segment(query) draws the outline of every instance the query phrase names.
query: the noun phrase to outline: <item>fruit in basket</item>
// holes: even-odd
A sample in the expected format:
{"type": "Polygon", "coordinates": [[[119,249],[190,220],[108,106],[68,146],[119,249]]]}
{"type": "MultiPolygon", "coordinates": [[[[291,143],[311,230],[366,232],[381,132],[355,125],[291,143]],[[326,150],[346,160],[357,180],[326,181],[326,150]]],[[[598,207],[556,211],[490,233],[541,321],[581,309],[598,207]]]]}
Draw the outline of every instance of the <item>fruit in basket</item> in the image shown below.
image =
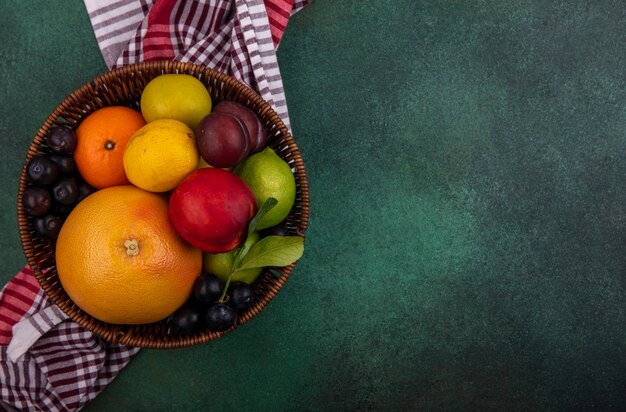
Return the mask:
{"type": "Polygon", "coordinates": [[[152,79],[143,90],[141,97],[141,111],[145,119],[149,123],[159,119],[173,119],[183,122],[194,131],[202,119],[212,111],[212,100],[206,87],[196,78],[190,75],[182,74],[163,74],[152,79]]]}
{"type": "Polygon", "coordinates": [[[295,201],[296,187],[294,176],[289,165],[276,154],[271,148],[267,147],[262,151],[248,157],[233,170],[250,188],[254,194],[259,206],[272,196],[279,202],[260,221],[256,229],[260,230],[274,226],[282,222],[288,215],[295,201]]]}
{"type": "Polygon", "coordinates": [[[60,217],[53,215],[49,214],[44,216],[36,218],[34,221],[34,227],[37,234],[42,237],[50,239],[54,239],[58,236],[63,223],[60,217]]]}
{"type": "Polygon", "coordinates": [[[123,157],[127,144],[133,134],[146,123],[139,112],[129,108],[120,106],[111,106],[99,109],[93,112],[82,121],[76,131],[78,140],[74,154],[76,165],[82,177],[91,185],[99,189],[120,185],[124,185],[129,183],[124,170],[123,157]]]}
{"type": "Polygon", "coordinates": [[[228,304],[233,307],[236,312],[242,312],[248,309],[253,304],[255,300],[255,296],[253,288],[249,284],[242,282],[232,282],[228,290],[229,298],[228,304]]]}
{"type": "Polygon", "coordinates": [[[52,128],[46,139],[46,142],[51,151],[58,154],[69,154],[73,152],[77,144],[77,137],[73,129],[67,125],[62,125],[52,128]]]}
{"type": "Polygon", "coordinates": [[[63,220],[67,217],[72,210],[75,205],[68,205],[54,204],[54,206],[50,209],[50,213],[61,218],[63,220]]]}
{"type": "Polygon", "coordinates": [[[174,226],[180,235],[191,244],[205,252],[212,253],[219,253],[228,251],[239,245],[245,237],[248,223],[256,211],[256,201],[252,192],[241,179],[230,172],[216,168],[202,168],[196,170],[184,179],[173,192],[170,198],[170,215],[174,226]]]}
{"type": "Polygon", "coordinates": [[[77,199],[79,194],[77,185],[75,179],[70,177],[65,177],[60,179],[53,185],[51,189],[55,203],[66,206],[72,205],[77,199]]]}
{"type": "Polygon", "coordinates": [[[241,121],[236,117],[227,113],[214,113],[203,118],[197,130],[197,142],[200,155],[207,163],[215,167],[224,168],[234,167],[248,155],[248,139],[247,130],[241,121]]]}
{"type": "Polygon", "coordinates": [[[52,204],[52,197],[49,191],[44,188],[38,187],[29,187],[24,192],[22,196],[22,201],[25,212],[31,216],[41,216],[47,214],[52,204]]]}
{"type": "Polygon", "coordinates": [[[228,113],[238,118],[246,128],[249,142],[249,153],[255,153],[261,150],[265,147],[266,139],[266,132],[258,116],[251,110],[239,103],[230,101],[223,101],[216,105],[213,111],[215,113],[228,113]]]}
{"type": "Polygon", "coordinates": [[[53,183],[57,179],[58,173],[58,168],[54,162],[48,158],[43,156],[39,156],[31,159],[27,165],[27,177],[30,182],[37,185],[48,185],[53,183]]]}
{"type": "MultiPolygon", "coordinates": [[[[214,254],[206,252],[203,256],[203,267],[205,271],[214,275],[225,283],[229,276],[231,267],[234,261],[235,249],[227,252],[214,254]]],[[[232,281],[239,281],[251,284],[258,277],[262,270],[261,266],[256,268],[248,269],[238,271],[233,274],[232,281]]],[[[260,238],[259,232],[254,231],[246,237],[241,253],[245,254],[260,238]]]]}
{"type": "Polygon", "coordinates": [[[56,165],[59,172],[65,174],[73,174],[76,168],[75,163],[73,156],[69,155],[50,155],[49,158],[56,165]]]}
{"type": "Polygon", "coordinates": [[[162,119],[153,121],[140,129],[133,135],[126,148],[123,158],[123,162],[126,174],[131,183],[143,189],[154,192],[165,192],[173,189],[190,173],[197,168],[198,160],[198,152],[193,131],[183,123],[173,119],[162,119]]]}
{"type": "Polygon", "coordinates": [[[117,324],[138,324],[158,321],[171,314],[189,298],[195,280],[202,270],[202,253],[184,241],[175,230],[170,220],[167,199],[162,195],[148,192],[131,185],[102,189],[87,197],[74,208],[63,225],[56,244],[56,264],[60,281],[67,293],[77,305],[92,316],[105,322],[117,324]]]}
{"type": "Polygon", "coordinates": [[[222,332],[228,330],[235,324],[237,317],[235,310],[233,308],[222,302],[216,302],[210,305],[206,313],[206,321],[210,330],[217,332],[222,332]]]}
{"type": "Polygon", "coordinates": [[[217,276],[204,272],[195,280],[193,292],[195,297],[199,302],[208,303],[216,301],[219,299],[223,291],[223,286],[221,280],[217,276]]]}
{"type": "Polygon", "coordinates": [[[84,181],[82,180],[77,181],[78,193],[77,203],[82,201],[85,198],[96,191],[96,189],[84,181]]]}
{"type": "Polygon", "coordinates": [[[284,224],[278,224],[278,225],[270,227],[261,231],[260,233],[261,237],[274,236],[288,236],[291,234],[289,228],[284,224]]]}
{"type": "MultiPolygon", "coordinates": [[[[191,73],[200,79],[217,99],[238,99],[251,107],[260,101],[258,96],[232,79],[209,69],[175,62],[151,62],[97,77],[91,82],[102,86],[85,94],[78,89],[49,116],[56,119],[56,114],[63,113],[58,121],[69,122],[75,131],[87,115],[102,104],[128,105],[133,91],[143,88],[152,78],[163,72],[191,73]],[[110,87],[131,93],[105,93],[110,87]]],[[[54,201],[46,214],[42,216],[28,216],[20,225],[21,236],[37,244],[36,250],[24,249],[28,259],[45,275],[49,271],[56,277],[57,266],[53,255],[49,256],[58,246],[55,240],[46,241],[43,236],[54,238],[54,232],[70,214],[76,214],[74,209],[100,193],[114,188],[103,188],[98,192],[79,175],[78,167],[71,173],[71,157],[72,153],[55,153],[42,138],[41,130],[29,148],[30,155],[48,157],[56,165],[58,176],[49,183],[42,185],[26,180],[26,166],[22,171],[21,192],[28,187],[40,187],[49,191],[59,178],[74,177],[78,187],[79,197],[73,204],[65,206],[54,201]]],[[[217,338],[218,333],[207,333],[208,330],[224,328],[214,325],[209,329],[205,317],[209,305],[216,302],[199,303],[195,297],[189,297],[182,306],[196,309],[195,315],[187,318],[187,323],[201,325],[190,340],[173,331],[183,329],[174,327],[171,314],[158,324],[132,325],[132,333],[125,335],[125,343],[134,346],[158,346],[171,347],[198,343],[217,338]]],[[[255,293],[260,302],[256,307],[248,309],[245,317],[238,321],[229,309],[222,312],[231,317],[225,327],[232,327],[257,314],[267,302],[267,293],[275,294],[293,269],[293,265],[284,266],[298,258],[278,261],[267,260],[265,255],[269,249],[271,255],[282,258],[285,254],[282,248],[277,250],[272,243],[244,257],[237,253],[237,260],[243,260],[233,266],[233,272],[262,267],[271,267],[271,272],[265,273],[262,279],[255,284],[255,293]],[[273,282],[275,275],[280,276],[277,283],[273,282]]],[[[277,117],[268,106],[263,105],[263,128],[269,133],[272,146],[279,145],[289,164],[300,168],[296,178],[303,193],[297,209],[302,208],[302,213],[293,213],[284,223],[291,233],[301,235],[306,228],[308,217],[308,198],[305,177],[296,146],[277,117]]],[[[115,339],[118,326],[89,321],[93,318],[70,300],[60,281],[54,282],[46,293],[66,312],[73,312],[87,329],[103,334],[106,339],[115,339]]],[[[90,255],[95,258],[89,247],[76,247],[72,256],[90,255]]],[[[133,309],[144,305],[130,305],[124,298],[125,314],[134,315],[133,309]]],[[[105,219],[96,216],[95,221],[107,220],[109,225],[119,225],[117,217],[105,219]]],[[[105,301],[107,293],[101,292],[100,296],[88,293],[92,300],[105,301]]],[[[138,246],[134,241],[122,246],[124,251],[133,251],[138,246]]],[[[219,295],[222,302],[231,307],[232,297],[219,295]]],[[[262,214],[247,224],[252,231],[262,214]]],[[[209,164],[198,159],[197,167],[212,168],[209,164]]],[[[23,204],[18,204],[21,219],[25,216],[23,204]]],[[[165,199],[171,197],[171,193],[156,194],[165,199]]],[[[96,169],[102,169],[101,162],[94,162],[96,169]]],[[[47,121],[42,130],[49,129],[51,125],[47,121]]],[[[108,235],[101,238],[103,246],[106,242],[108,235]]],[[[160,301],[159,297],[152,297],[152,301],[160,301]]],[[[106,269],[109,265],[105,262],[102,266],[106,269]]],[[[225,319],[218,315],[218,321],[225,319]]],[[[162,287],[162,291],[172,288],[162,287]]],[[[227,289],[222,286],[222,294],[227,289]]]]}
{"type": "Polygon", "coordinates": [[[175,332],[184,335],[191,335],[199,331],[204,322],[203,316],[204,312],[189,304],[185,304],[178,309],[171,317],[173,328],[175,332]]]}

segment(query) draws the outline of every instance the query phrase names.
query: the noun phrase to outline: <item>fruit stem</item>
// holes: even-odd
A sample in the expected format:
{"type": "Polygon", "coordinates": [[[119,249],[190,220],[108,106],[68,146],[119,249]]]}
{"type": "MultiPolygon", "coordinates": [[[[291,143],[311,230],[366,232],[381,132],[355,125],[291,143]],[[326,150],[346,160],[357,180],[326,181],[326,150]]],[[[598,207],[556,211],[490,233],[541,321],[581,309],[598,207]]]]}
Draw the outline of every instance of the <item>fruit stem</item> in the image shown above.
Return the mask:
{"type": "Polygon", "coordinates": [[[139,254],[139,248],[138,241],[134,239],[130,240],[127,240],[123,243],[126,248],[126,252],[128,256],[134,256],[138,254],[139,254]]]}

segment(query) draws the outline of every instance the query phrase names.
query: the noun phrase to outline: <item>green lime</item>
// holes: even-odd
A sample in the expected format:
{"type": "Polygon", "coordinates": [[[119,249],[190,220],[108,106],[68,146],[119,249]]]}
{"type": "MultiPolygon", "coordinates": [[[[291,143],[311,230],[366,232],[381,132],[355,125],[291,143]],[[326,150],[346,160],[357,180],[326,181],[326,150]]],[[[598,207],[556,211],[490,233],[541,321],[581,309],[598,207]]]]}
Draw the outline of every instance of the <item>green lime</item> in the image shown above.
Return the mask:
{"type": "MultiPolygon", "coordinates": [[[[234,259],[235,249],[228,252],[216,254],[211,254],[207,253],[203,255],[203,269],[207,272],[216,275],[222,282],[226,283],[232,263],[234,259]]],[[[250,284],[258,277],[262,270],[262,268],[253,268],[240,271],[234,273],[232,281],[241,281],[245,283],[250,284]]],[[[242,253],[246,253],[255,243],[259,241],[260,237],[259,232],[252,232],[245,241],[242,253]]]]}
{"type": "Polygon", "coordinates": [[[234,173],[245,182],[255,195],[259,208],[269,197],[274,197],[278,202],[260,221],[257,226],[258,230],[274,226],[282,222],[288,215],[295,201],[296,189],[295,178],[289,165],[276,154],[271,148],[267,147],[262,151],[248,157],[234,169],[234,173]]]}

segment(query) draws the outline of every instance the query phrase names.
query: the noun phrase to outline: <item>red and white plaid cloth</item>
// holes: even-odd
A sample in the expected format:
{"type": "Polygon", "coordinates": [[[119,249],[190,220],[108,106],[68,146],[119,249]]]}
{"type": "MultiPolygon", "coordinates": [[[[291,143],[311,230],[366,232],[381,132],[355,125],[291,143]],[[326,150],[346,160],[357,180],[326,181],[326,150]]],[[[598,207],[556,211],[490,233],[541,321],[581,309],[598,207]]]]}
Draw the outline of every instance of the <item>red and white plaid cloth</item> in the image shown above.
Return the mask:
{"type": "MultiPolygon", "coordinates": [[[[282,83],[275,52],[290,17],[312,0],[84,0],[97,40],[106,63],[109,68],[146,60],[177,60],[203,64],[228,73],[249,85],[271,104],[289,128],[289,121],[282,83]]],[[[0,410],[78,411],[98,395],[140,349],[108,344],[73,322],[45,296],[29,267],[25,267],[0,292],[0,410]]]]}

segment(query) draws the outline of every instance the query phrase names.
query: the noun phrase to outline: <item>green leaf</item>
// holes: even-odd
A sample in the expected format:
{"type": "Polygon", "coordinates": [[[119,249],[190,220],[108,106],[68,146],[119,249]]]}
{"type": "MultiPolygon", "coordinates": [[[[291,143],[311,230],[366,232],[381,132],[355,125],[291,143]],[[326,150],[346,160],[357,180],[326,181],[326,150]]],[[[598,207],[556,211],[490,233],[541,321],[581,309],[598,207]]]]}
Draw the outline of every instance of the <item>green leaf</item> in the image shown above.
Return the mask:
{"type": "Polygon", "coordinates": [[[256,230],[258,223],[263,217],[266,214],[278,203],[277,199],[273,198],[274,197],[269,197],[261,206],[254,217],[249,223],[248,228],[248,235],[256,230]]]}
{"type": "Polygon", "coordinates": [[[286,266],[296,261],[302,256],[304,249],[304,238],[297,236],[269,236],[262,239],[251,247],[235,271],[268,266],[286,266]]]}

